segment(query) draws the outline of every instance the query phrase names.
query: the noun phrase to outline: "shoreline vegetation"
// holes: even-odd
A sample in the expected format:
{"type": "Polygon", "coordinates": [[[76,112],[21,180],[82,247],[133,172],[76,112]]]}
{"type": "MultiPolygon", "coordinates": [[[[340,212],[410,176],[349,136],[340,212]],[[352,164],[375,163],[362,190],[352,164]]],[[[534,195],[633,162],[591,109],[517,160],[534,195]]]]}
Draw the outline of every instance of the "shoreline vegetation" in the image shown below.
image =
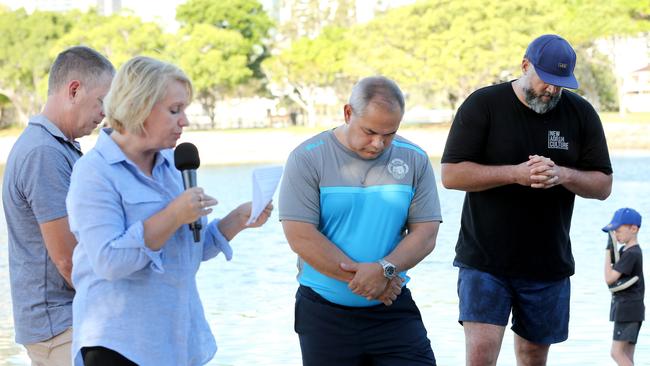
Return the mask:
{"type": "MultiPolygon", "coordinates": [[[[299,144],[315,134],[333,127],[322,126],[313,128],[300,127],[243,129],[217,130],[198,130],[186,129],[178,143],[190,142],[196,145],[199,151],[202,165],[224,165],[278,163],[284,163],[289,153],[299,144]]],[[[605,113],[601,115],[608,144],[611,154],[629,154],[650,155],[650,113],[634,113],[621,117],[615,113],[605,113]]],[[[398,134],[418,145],[426,151],[431,158],[439,158],[442,154],[451,123],[419,124],[411,124],[403,123],[398,134]]],[[[0,131],[0,165],[4,165],[11,148],[21,131],[20,127],[0,131]]],[[[98,134],[96,130],[92,135],[79,139],[83,151],[87,153],[94,145],[98,134]]]]}

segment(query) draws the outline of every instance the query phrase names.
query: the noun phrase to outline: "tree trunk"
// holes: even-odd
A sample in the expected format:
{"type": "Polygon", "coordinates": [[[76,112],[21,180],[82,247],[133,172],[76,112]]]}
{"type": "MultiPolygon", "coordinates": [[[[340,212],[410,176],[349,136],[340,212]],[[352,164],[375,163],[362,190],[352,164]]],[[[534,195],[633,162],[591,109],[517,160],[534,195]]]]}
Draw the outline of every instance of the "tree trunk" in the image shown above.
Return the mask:
{"type": "Polygon", "coordinates": [[[315,102],[312,100],[308,100],[307,103],[307,110],[306,108],[307,116],[307,125],[312,128],[316,126],[317,122],[316,119],[315,102]]]}
{"type": "Polygon", "coordinates": [[[214,110],[214,108],[209,108],[207,111],[210,122],[211,129],[215,129],[216,122],[215,124],[215,122],[216,114],[214,110]]]}

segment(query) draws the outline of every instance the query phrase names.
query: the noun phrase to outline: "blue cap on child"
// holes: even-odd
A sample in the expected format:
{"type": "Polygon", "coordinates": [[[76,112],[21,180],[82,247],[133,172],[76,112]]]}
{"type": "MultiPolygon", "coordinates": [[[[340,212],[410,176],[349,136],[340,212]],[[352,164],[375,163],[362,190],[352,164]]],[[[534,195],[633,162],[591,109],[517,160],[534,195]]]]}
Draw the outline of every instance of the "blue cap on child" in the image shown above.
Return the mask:
{"type": "Polygon", "coordinates": [[[622,225],[635,225],[639,228],[641,225],[642,217],[637,211],[631,208],[621,208],[615,212],[613,217],[610,223],[601,229],[605,232],[611,231],[615,230],[622,225]]]}

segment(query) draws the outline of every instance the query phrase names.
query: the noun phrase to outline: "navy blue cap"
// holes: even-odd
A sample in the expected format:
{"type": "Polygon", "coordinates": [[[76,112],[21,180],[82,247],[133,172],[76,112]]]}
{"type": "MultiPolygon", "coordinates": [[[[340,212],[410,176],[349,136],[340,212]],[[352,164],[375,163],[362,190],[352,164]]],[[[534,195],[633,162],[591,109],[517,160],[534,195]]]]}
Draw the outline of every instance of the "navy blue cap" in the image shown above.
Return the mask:
{"type": "Polygon", "coordinates": [[[639,228],[641,225],[642,217],[637,211],[631,208],[621,208],[615,212],[613,217],[610,223],[601,229],[605,232],[613,231],[622,225],[635,225],[639,228]]]}
{"type": "Polygon", "coordinates": [[[534,66],[537,74],[547,84],[573,89],[577,89],[579,85],[573,73],[576,62],[576,53],[568,42],[560,36],[548,34],[539,37],[531,42],[526,51],[526,57],[534,66]]]}

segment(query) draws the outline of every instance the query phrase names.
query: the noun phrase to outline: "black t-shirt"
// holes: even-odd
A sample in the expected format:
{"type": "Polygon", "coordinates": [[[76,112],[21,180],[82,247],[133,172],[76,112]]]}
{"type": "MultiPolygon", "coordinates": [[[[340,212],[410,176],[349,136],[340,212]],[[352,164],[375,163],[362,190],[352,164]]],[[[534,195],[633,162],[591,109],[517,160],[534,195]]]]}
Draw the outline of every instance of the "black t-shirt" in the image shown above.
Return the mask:
{"type": "Polygon", "coordinates": [[[644,305],[644,292],[645,288],[644,284],[642,252],[639,245],[635,245],[625,250],[621,247],[619,261],[612,267],[622,274],[620,278],[630,278],[638,275],[639,280],[627,289],[612,294],[612,302],[610,310],[610,321],[629,322],[643,321],[645,308],[644,305]]]}
{"type": "MultiPolygon", "coordinates": [[[[479,89],[468,97],[460,107],[452,125],[442,158],[442,163],[455,163],[469,161],[485,165],[516,165],[528,160],[530,155],[540,155],[550,158],[558,165],[581,170],[596,171],[611,174],[612,170],[603,129],[599,117],[590,104],[576,94],[564,89],[557,107],[544,114],[539,114],[524,105],[517,97],[510,82],[479,89]]],[[[574,265],[569,234],[575,194],[561,186],[545,189],[537,189],[514,184],[476,192],[467,192],[464,202],[459,237],[456,248],[456,260],[465,265],[494,274],[542,280],[554,280],[568,277],[574,273],[574,265]]]]}

